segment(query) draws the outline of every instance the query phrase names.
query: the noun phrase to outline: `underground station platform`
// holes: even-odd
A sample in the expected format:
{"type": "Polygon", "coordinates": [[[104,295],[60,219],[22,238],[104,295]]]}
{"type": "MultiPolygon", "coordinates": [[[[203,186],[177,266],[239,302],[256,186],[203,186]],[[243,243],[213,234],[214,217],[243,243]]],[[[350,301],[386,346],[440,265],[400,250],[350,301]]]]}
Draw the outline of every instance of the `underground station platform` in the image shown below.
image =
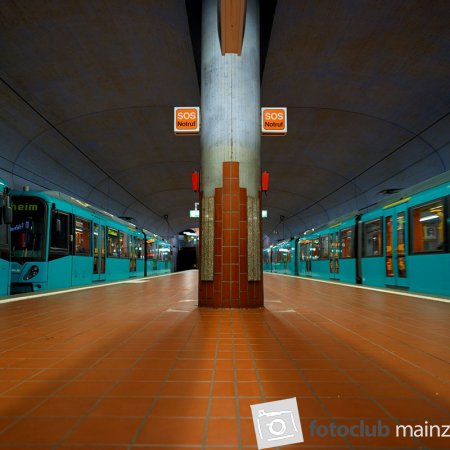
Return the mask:
{"type": "MultiPolygon", "coordinates": [[[[419,449],[448,448],[450,387],[448,383],[449,313],[446,299],[423,298],[405,293],[368,289],[272,274],[264,274],[265,307],[257,309],[214,309],[197,307],[198,272],[193,270],[164,276],[26,297],[11,297],[0,302],[0,449],[66,450],[203,449],[237,450],[257,448],[251,405],[291,398],[297,401],[304,442],[283,447],[287,449],[419,449]]],[[[284,429],[273,428],[275,435],[284,429]]]]}

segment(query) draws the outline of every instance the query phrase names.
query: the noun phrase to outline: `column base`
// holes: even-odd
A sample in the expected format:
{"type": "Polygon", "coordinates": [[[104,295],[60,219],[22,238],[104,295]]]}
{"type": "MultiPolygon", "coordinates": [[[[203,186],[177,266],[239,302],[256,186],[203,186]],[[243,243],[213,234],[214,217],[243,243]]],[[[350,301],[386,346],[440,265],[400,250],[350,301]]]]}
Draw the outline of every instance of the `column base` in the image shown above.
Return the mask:
{"type": "MultiPolygon", "coordinates": [[[[200,228],[200,243],[213,239],[213,245],[205,245],[214,255],[202,255],[202,244],[200,244],[200,264],[213,264],[213,270],[205,271],[200,266],[199,275],[199,306],[219,308],[255,308],[264,306],[261,258],[262,246],[260,241],[261,213],[256,221],[254,216],[249,222],[248,213],[248,203],[247,190],[239,186],[239,162],[223,162],[223,188],[215,188],[214,203],[214,221],[213,236],[202,236],[202,224],[200,228]],[[256,247],[249,245],[249,223],[257,228],[256,236],[259,243],[256,247]],[[253,258],[251,267],[255,267],[255,260],[258,267],[257,273],[249,274],[249,258],[253,258]]],[[[212,228],[207,232],[212,234],[212,228]]],[[[253,229],[251,235],[255,234],[253,229]]]]}

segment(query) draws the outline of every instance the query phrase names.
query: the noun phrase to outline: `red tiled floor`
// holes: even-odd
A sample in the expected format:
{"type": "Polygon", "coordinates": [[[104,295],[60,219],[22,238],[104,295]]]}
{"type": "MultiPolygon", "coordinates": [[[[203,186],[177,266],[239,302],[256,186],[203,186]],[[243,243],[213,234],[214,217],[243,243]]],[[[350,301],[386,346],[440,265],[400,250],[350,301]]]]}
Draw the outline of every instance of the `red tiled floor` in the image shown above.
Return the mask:
{"type": "Polygon", "coordinates": [[[198,310],[193,303],[179,303],[184,298],[195,298],[197,272],[189,272],[142,283],[107,286],[91,291],[80,291],[21,303],[19,310],[12,304],[0,305],[0,314],[17,327],[0,331],[0,359],[6,368],[0,371],[0,450],[138,450],[182,450],[244,450],[257,448],[250,405],[297,396],[305,440],[303,444],[289,447],[307,450],[322,448],[380,450],[427,448],[445,448],[444,440],[415,440],[387,438],[361,438],[319,437],[316,427],[337,424],[352,426],[361,420],[395,425],[394,418],[403,423],[448,423],[450,390],[444,369],[449,330],[442,325],[447,305],[403,297],[387,302],[385,294],[274,276],[265,277],[266,299],[277,299],[260,310],[198,310]],[[429,342],[442,343],[430,348],[429,342]],[[181,308],[189,312],[175,312],[181,308]]]}
{"type": "Polygon", "coordinates": [[[90,414],[90,417],[144,417],[148,411],[154,400],[153,398],[119,397],[117,398],[106,398],[100,401],[100,402],[90,414]]]}
{"type": "Polygon", "coordinates": [[[140,423],[140,419],[124,418],[116,418],[110,417],[106,418],[98,417],[91,417],[86,419],[72,432],[64,442],[74,444],[93,444],[97,443],[108,444],[125,444],[130,442],[140,423]]]}
{"type": "Polygon", "coordinates": [[[75,423],[76,419],[62,418],[25,418],[2,433],[0,435],[0,444],[51,444],[60,440],[70,429],[75,423]]]}
{"type": "Polygon", "coordinates": [[[81,416],[87,413],[89,410],[95,403],[97,399],[92,397],[51,397],[30,413],[30,416],[39,417],[74,417],[81,416]]]}
{"type": "Polygon", "coordinates": [[[157,402],[151,413],[152,418],[153,417],[205,417],[207,412],[208,402],[208,398],[187,398],[182,397],[178,398],[160,398],[157,402]]]}
{"type": "Polygon", "coordinates": [[[172,446],[181,445],[194,445],[202,443],[205,419],[197,419],[179,418],[175,419],[151,417],[145,424],[138,437],[136,443],[141,444],[155,444],[172,446]]]}
{"type": "Polygon", "coordinates": [[[221,418],[230,417],[236,417],[237,412],[236,409],[236,399],[234,398],[212,397],[211,404],[209,414],[210,417],[223,417],[221,418]]]}
{"type": "Polygon", "coordinates": [[[208,421],[208,425],[206,441],[206,446],[221,445],[238,445],[239,441],[238,430],[238,423],[236,419],[222,419],[210,418],[208,421]]]}

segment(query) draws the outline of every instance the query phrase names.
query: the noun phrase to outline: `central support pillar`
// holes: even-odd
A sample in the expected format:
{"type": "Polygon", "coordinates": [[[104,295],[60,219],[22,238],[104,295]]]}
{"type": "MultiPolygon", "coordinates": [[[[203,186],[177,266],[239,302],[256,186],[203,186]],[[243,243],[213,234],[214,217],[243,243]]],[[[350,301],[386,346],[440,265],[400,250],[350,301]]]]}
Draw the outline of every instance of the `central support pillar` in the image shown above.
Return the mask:
{"type": "Polygon", "coordinates": [[[200,199],[200,229],[199,306],[244,308],[263,307],[261,224],[260,115],[259,13],[257,0],[248,0],[245,22],[245,30],[241,55],[233,54],[222,55],[219,38],[217,0],[203,0],[202,23],[202,67],[201,106],[202,118],[201,145],[202,157],[200,199]]]}

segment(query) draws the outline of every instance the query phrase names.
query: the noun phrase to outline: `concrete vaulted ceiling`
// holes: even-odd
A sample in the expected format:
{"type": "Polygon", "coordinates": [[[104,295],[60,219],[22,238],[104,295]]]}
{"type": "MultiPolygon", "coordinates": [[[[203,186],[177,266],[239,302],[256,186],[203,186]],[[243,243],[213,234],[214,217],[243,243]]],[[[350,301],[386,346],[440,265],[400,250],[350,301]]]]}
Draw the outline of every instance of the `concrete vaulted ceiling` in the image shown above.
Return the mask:
{"type": "MultiPolygon", "coordinates": [[[[190,174],[200,166],[200,138],[173,135],[173,106],[200,105],[200,94],[185,0],[36,2],[31,0],[3,0],[0,9],[0,175],[16,188],[57,189],[119,215],[134,217],[139,225],[165,236],[199,224],[187,216],[198,196],[191,191],[190,174]]],[[[277,0],[261,86],[262,106],[288,106],[288,136],[262,138],[262,168],[271,173],[271,187],[262,204],[270,216],[263,221],[264,232],[274,240],[289,236],[385,198],[380,192],[386,189],[407,187],[450,169],[450,9],[447,0],[423,1],[277,0]]]]}

